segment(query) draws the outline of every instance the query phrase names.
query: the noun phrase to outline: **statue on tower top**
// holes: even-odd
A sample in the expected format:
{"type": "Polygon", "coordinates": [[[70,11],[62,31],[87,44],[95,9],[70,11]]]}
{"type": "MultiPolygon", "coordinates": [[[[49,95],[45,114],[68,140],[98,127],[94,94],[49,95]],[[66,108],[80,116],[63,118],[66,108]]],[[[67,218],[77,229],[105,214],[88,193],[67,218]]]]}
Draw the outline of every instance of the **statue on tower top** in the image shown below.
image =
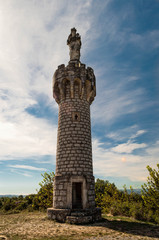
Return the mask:
{"type": "Polygon", "coordinates": [[[70,61],[75,61],[75,60],[79,61],[80,60],[80,56],[81,40],[81,36],[79,35],[80,34],[75,32],[78,31],[74,28],[71,29],[71,34],[69,36],[67,41],[67,45],[69,45],[70,53],[69,52],[70,57],[70,61]]]}

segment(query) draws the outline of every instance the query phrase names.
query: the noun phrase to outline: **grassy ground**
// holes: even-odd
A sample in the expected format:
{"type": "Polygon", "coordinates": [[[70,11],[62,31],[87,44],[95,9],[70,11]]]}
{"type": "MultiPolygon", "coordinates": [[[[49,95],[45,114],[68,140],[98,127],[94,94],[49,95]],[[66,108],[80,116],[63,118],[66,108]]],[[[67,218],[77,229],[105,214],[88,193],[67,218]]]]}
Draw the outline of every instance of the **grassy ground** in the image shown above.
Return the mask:
{"type": "Polygon", "coordinates": [[[54,221],[48,220],[45,213],[35,212],[31,213],[23,212],[18,214],[0,215],[0,239],[15,240],[69,240],[98,239],[102,240],[109,239],[155,239],[159,239],[159,226],[155,225],[132,220],[133,219],[121,217],[103,216],[103,220],[102,222],[86,225],[72,225],[63,223],[58,223],[54,221]]]}

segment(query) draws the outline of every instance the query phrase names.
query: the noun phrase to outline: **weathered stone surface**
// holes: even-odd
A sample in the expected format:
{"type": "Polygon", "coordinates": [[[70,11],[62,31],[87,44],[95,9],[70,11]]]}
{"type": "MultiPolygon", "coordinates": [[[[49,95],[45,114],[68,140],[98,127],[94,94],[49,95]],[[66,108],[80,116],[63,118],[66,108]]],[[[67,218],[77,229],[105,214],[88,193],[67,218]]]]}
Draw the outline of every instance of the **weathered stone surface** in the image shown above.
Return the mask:
{"type": "Polygon", "coordinates": [[[66,222],[72,224],[82,224],[91,223],[92,221],[92,216],[67,216],[66,218],[66,222]]]}
{"type": "Polygon", "coordinates": [[[78,61],[79,62],[73,63],[69,62],[68,66],[62,65],[58,66],[58,68],[55,72],[53,78],[53,96],[55,99],[57,103],[59,103],[63,100],[68,100],[74,98],[84,99],[89,102],[90,105],[93,101],[96,94],[96,81],[93,69],[89,67],[87,68],[86,69],[85,64],[83,64],[78,61]]]}
{"type": "Polygon", "coordinates": [[[70,60],[67,67],[63,64],[58,67],[53,77],[53,96],[58,104],[59,106],[58,128],[56,162],[56,171],[54,181],[53,204],[53,208],[48,210],[48,217],[62,222],[66,221],[72,223],[84,223],[99,220],[101,216],[101,212],[95,208],[95,192],[93,172],[92,161],[91,125],[90,114],[90,106],[96,95],[96,81],[93,69],[89,67],[87,67],[79,61],[80,57],[81,37],[76,31],[76,29],[71,29],[71,33],[68,38],[67,43],[70,49],[70,60]],[[74,211],[77,207],[78,211],[74,211]]]}
{"type": "Polygon", "coordinates": [[[66,221],[66,217],[71,214],[71,210],[69,209],[58,209],[48,208],[47,210],[47,214],[49,219],[56,220],[60,222],[64,222],[66,221]]]}
{"type": "Polygon", "coordinates": [[[100,208],[84,209],[73,210],[69,209],[58,209],[48,208],[47,210],[48,218],[54,220],[56,220],[60,222],[65,222],[73,224],[81,224],[90,223],[98,221],[102,220],[101,219],[101,210],[100,208]]]}
{"type": "Polygon", "coordinates": [[[80,58],[80,54],[81,42],[81,38],[79,34],[77,32],[76,34],[76,29],[74,28],[71,29],[71,34],[69,36],[67,41],[67,45],[69,45],[70,51],[70,59],[71,61],[75,60],[79,60],[80,58]]]}

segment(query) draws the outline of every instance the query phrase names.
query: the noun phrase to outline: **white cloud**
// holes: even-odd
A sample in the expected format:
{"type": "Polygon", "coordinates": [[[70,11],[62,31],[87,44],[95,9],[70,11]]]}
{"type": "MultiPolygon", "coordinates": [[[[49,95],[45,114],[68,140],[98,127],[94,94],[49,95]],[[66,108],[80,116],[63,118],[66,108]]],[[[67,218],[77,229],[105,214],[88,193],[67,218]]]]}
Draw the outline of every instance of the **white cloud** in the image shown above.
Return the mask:
{"type": "Polygon", "coordinates": [[[134,142],[137,137],[147,132],[143,129],[139,129],[138,125],[133,125],[124,129],[120,129],[107,135],[107,137],[112,139],[117,141],[115,142],[126,141],[122,144],[118,143],[119,144],[113,147],[111,146],[106,146],[97,139],[93,140],[93,145],[94,167],[94,173],[100,175],[106,178],[109,177],[126,177],[132,181],[137,181],[144,182],[146,181],[147,173],[146,166],[151,163],[154,168],[157,161],[156,151],[157,149],[157,144],[158,142],[151,147],[144,143],[140,143],[134,142]],[[141,154],[134,154],[133,151],[137,149],[141,149],[145,152],[141,154]]]}
{"type": "Polygon", "coordinates": [[[144,148],[148,145],[144,143],[134,143],[130,141],[129,141],[126,143],[120,144],[115,147],[114,146],[111,150],[114,152],[121,153],[131,153],[135,150],[137,149],[144,148]]]}
{"type": "Polygon", "coordinates": [[[101,122],[105,124],[110,123],[108,124],[115,122],[120,116],[137,112],[146,107],[146,101],[144,104],[144,90],[140,88],[126,91],[121,81],[119,82],[121,83],[116,83],[114,87],[113,83],[111,86],[104,86],[103,90],[99,88],[98,92],[102,91],[101,94],[98,94],[95,101],[92,106],[92,114],[93,120],[97,122],[101,122]]]}
{"type": "Polygon", "coordinates": [[[46,171],[46,169],[44,168],[40,168],[32,166],[26,165],[20,165],[14,164],[16,165],[8,165],[8,167],[18,169],[32,170],[35,171],[46,171]]]}
{"type": "Polygon", "coordinates": [[[143,129],[139,130],[138,131],[139,127],[138,125],[134,125],[120,129],[118,129],[115,131],[109,133],[105,136],[107,137],[114,140],[119,141],[121,141],[127,139],[134,139],[143,134],[147,132],[147,131],[143,129]]]}
{"type": "Polygon", "coordinates": [[[131,153],[135,150],[137,149],[141,149],[147,147],[147,144],[143,143],[138,143],[134,142],[137,137],[141,135],[142,135],[148,131],[144,130],[138,130],[136,133],[136,131],[138,127],[137,125],[135,125],[119,130],[115,131],[117,132],[112,132],[106,135],[107,137],[117,141],[121,141],[126,139],[130,139],[125,143],[119,144],[111,149],[113,152],[124,153],[131,153]]]}
{"type": "Polygon", "coordinates": [[[53,125],[50,125],[47,121],[42,119],[38,119],[28,114],[24,113],[20,113],[19,118],[18,116],[11,120],[7,121],[2,121],[1,119],[0,126],[0,139],[1,147],[0,156],[1,160],[18,159],[31,157],[35,156],[54,155],[56,154],[57,129],[57,127],[53,125]]]}
{"type": "Polygon", "coordinates": [[[130,81],[136,81],[140,79],[140,77],[138,76],[129,76],[127,80],[130,81]]]}
{"type": "Polygon", "coordinates": [[[20,175],[24,176],[25,177],[29,177],[29,178],[33,176],[29,173],[25,171],[24,171],[14,168],[11,167],[10,172],[17,175],[17,174],[20,175]]]}
{"type": "MultiPolygon", "coordinates": [[[[25,111],[25,109],[39,103],[37,96],[46,95],[46,105],[53,109],[56,115],[58,106],[52,98],[52,76],[58,65],[69,62],[69,51],[66,42],[67,38],[72,27],[76,27],[82,38],[81,61],[91,49],[99,47],[94,40],[98,38],[103,47],[110,43],[115,43],[115,48],[111,55],[115,55],[121,52],[125,45],[129,43],[138,46],[143,50],[147,49],[151,50],[158,47],[158,31],[148,32],[142,35],[132,34],[132,29],[120,30],[121,14],[124,20],[131,14],[131,10],[123,12],[118,15],[112,13],[107,7],[111,1],[103,1],[102,5],[90,0],[70,1],[27,1],[23,0],[19,1],[7,1],[1,1],[0,20],[0,44],[1,48],[0,55],[0,144],[0,160],[19,160],[36,156],[56,155],[57,125],[53,120],[52,124],[44,118],[36,118],[25,111]],[[97,20],[103,13],[105,17],[102,23],[97,20]],[[103,35],[103,29],[107,31],[103,35]],[[94,9],[91,8],[94,3],[94,9]]],[[[141,74],[132,70],[131,75],[128,70],[131,66],[127,65],[120,70],[120,66],[104,56],[104,65],[101,64],[102,61],[93,66],[97,75],[97,96],[95,101],[92,106],[93,123],[102,123],[109,125],[125,114],[130,114],[138,112],[148,106],[152,102],[145,100],[145,92],[143,88],[133,89],[126,84],[141,78],[141,74]],[[117,74],[113,75],[114,70],[118,70],[117,74]]],[[[158,144],[149,147],[144,143],[135,143],[133,140],[147,131],[135,125],[129,129],[113,132],[108,135],[110,138],[118,140],[125,140],[124,144],[118,144],[115,148],[105,149],[104,143],[100,143],[98,139],[93,141],[94,165],[95,173],[105,176],[125,176],[133,180],[141,180],[145,179],[147,174],[146,165],[151,163],[155,165],[158,160],[158,144]],[[146,148],[147,156],[132,155],[134,149],[146,148]]],[[[32,170],[25,167],[33,168],[35,167],[16,164],[17,168],[11,167],[16,171],[25,176],[31,176],[26,172],[21,169],[32,170]]],[[[93,60],[95,64],[96,59],[93,60]]]]}
{"type": "Polygon", "coordinates": [[[102,143],[97,139],[93,139],[93,156],[94,174],[99,176],[99,175],[107,179],[107,177],[126,177],[132,181],[136,181],[145,182],[148,175],[148,170],[147,172],[146,166],[149,165],[153,168],[156,168],[156,164],[157,164],[159,160],[158,156],[159,156],[158,152],[159,146],[157,141],[153,146],[145,148],[146,154],[141,155],[139,154],[135,155],[130,153],[113,152],[111,148],[103,148],[105,147],[103,143],[102,143]]]}
{"type": "Polygon", "coordinates": [[[138,22],[136,22],[136,14],[133,9],[133,7],[131,3],[130,3],[126,6],[122,6],[119,11],[114,13],[114,9],[112,8],[111,8],[106,12],[107,16],[102,22],[106,30],[106,34],[103,36],[104,40],[107,44],[113,43],[114,44],[114,48],[112,52],[112,54],[117,54],[121,53],[127,44],[131,44],[138,48],[142,51],[146,51],[146,53],[147,53],[156,49],[159,47],[158,38],[159,40],[159,31],[158,29],[154,29],[148,28],[144,31],[137,31],[136,33],[136,23],[138,26],[138,22]],[[134,20],[134,24],[129,24],[129,22],[132,17],[134,20]],[[127,22],[128,22],[128,26],[126,27],[122,26],[127,22]]]}
{"type": "Polygon", "coordinates": [[[157,142],[146,150],[147,154],[148,152],[148,155],[152,156],[150,155],[154,155],[158,160],[159,163],[159,141],[155,141],[157,142]]]}
{"type": "Polygon", "coordinates": [[[112,132],[106,135],[106,137],[110,138],[116,141],[117,142],[122,141],[127,139],[129,140],[125,143],[119,144],[111,149],[113,152],[124,153],[131,153],[135,150],[137,149],[141,149],[147,147],[147,144],[143,143],[138,143],[134,142],[137,137],[142,135],[146,133],[148,131],[144,130],[137,130],[138,128],[137,124],[123,129],[120,129],[114,132],[112,132]]]}
{"type": "Polygon", "coordinates": [[[33,177],[29,174],[24,172],[25,173],[22,173],[20,174],[26,177],[33,177]]]}
{"type": "Polygon", "coordinates": [[[148,131],[145,130],[138,130],[136,134],[132,135],[130,139],[134,139],[141,135],[142,135],[148,131]]]}
{"type": "Polygon", "coordinates": [[[44,94],[47,96],[45,104],[56,110],[54,114],[58,114],[57,110],[58,106],[52,98],[52,76],[58,65],[69,62],[69,50],[66,41],[71,28],[75,26],[82,37],[85,47],[90,44],[90,40],[86,34],[91,26],[92,20],[89,12],[91,8],[91,1],[83,1],[78,4],[71,1],[51,1],[40,2],[32,1],[25,1],[5,1],[1,2],[0,27],[0,44],[1,48],[0,57],[0,80],[1,84],[0,91],[0,143],[1,147],[0,154],[0,159],[3,160],[28,158],[34,156],[55,155],[56,151],[57,129],[57,123],[50,124],[47,120],[38,118],[27,113],[25,109],[33,105],[37,104],[37,96],[44,94]]]}
{"type": "Polygon", "coordinates": [[[129,41],[133,43],[139,47],[144,50],[151,51],[159,47],[159,41],[158,43],[159,35],[159,30],[151,30],[153,31],[148,31],[142,34],[131,33],[129,37],[129,41]]]}

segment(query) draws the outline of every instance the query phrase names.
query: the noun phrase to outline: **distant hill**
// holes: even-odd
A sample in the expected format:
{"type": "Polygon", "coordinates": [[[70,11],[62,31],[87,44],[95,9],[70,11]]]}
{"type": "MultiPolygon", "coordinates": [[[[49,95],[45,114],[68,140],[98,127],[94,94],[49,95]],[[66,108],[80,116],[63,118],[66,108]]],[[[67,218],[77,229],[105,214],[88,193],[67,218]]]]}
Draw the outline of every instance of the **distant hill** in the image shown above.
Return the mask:
{"type": "MultiPolygon", "coordinates": [[[[0,195],[0,197],[9,197],[9,198],[21,196],[19,195],[0,195]]],[[[26,195],[23,195],[24,198],[26,195]]]]}
{"type": "MultiPolygon", "coordinates": [[[[0,195],[0,197],[10,197],[8,198],[17,197],[21,195],[13,195],[9,194],[11,195],[0,195]]],[[[141,189],[134,189],[132,190],[136,193],[141,194],[141,189]]],[[[128,188],[127,191],[130,195],[131,191],[130,188],[129,190],[128,188]]],[[[119,189],[121,191],[125,191],[123,189],[119,189]]],[[[26,195],[23,195],[24,198],[26,195]]]]}
{"type": "MultiPolygon", "coordinates": [[[[140,194],[141,194],[141,190],[143,189],[133,189],[133,192],[140,194]]],[[[128,188],[127,191],[130,195],[131,191],[130,188],[129,190],[128,188]]],[[[125,191],[122,189],[120,189],[120,191],[125,191]]]]}

